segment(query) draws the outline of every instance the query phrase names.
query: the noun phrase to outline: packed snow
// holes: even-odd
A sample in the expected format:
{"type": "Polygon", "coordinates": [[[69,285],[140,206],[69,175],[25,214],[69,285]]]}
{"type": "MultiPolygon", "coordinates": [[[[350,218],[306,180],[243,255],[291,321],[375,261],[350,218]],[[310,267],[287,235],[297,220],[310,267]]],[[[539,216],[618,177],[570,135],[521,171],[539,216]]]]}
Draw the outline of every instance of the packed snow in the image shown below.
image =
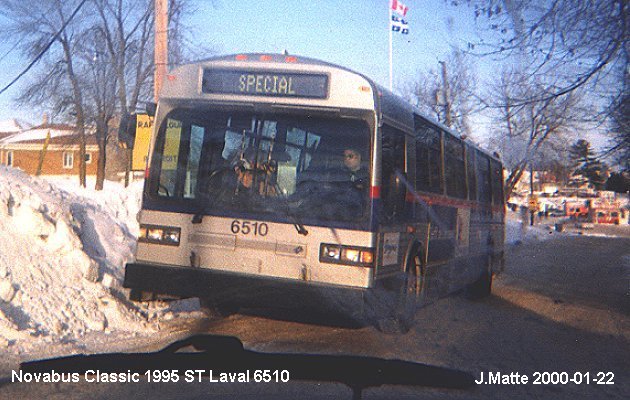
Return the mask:
{"type": "Polygon", "coordinates": [[[28,355],[55,344],[80,345],[88,339],[107,341],[107,337],[152,335],[161,330],[159,319],[194,316],[195,306],[187,307],[163,304],[151,305],[131,303],[127,299],[128,291],[121,286],[124,274],[124,264],[132,259],[138,231],[136,216],[140,206],[141,181],[127,187],[108,181],[103,192],[82,188],[65,183],[60,185],[30,176],[16,169],[0,166],[0,350],[4,348],[10,353],[28,355]]]}

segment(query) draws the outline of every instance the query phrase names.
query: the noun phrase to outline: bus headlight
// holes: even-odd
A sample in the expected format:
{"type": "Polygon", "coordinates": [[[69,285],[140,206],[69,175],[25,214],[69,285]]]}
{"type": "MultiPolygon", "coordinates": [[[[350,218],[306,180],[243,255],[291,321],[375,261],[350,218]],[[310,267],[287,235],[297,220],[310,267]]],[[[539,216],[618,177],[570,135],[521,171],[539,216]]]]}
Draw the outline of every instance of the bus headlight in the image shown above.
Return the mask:
{"type": "Polygon", "coordinates": [[[320,247],[320,262],[329,263],[349,265],[356,265],[370,267],[373,265],[373,249],[369,248],[344,246],[341,245],[327,244],[322,243],[320,247]]]}
{"type": "Polygon", "coordinates": [[[177,227],[160,226],[141,224],[140,227],[140,231],[138,241],[146,243],[169,245],[178,246],[180,241],[181,229],[177,227]]]}

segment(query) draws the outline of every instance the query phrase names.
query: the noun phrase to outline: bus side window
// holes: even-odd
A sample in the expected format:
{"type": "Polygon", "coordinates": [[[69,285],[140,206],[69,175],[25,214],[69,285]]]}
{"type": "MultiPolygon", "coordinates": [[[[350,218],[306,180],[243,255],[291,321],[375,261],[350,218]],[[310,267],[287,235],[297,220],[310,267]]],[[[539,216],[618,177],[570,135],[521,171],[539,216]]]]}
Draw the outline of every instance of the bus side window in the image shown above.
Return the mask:
{"type": "Polygon", "coordinates": [[[462,141],[448,133],[444,134],[445,171],[446,189],[448,196],[460,198],[466,198],[466,187],[465,164],[463,146],[462,141]]]}
{"type": "Polygon", "coordinates": [[[476,155],[476,173],[477,189],[478,201],[482,203],[490,203],[492,195],[492,186],[490,180],[490,168],[489,161],[488,157],[479,152],[476,155]]]}
{"type": "Polygon", "coordinates": [[[416,116],[415,121],[416,147],[416,190],[442,194],[442,163],[440,146],[441,136],[440,132],[416,116]]]}
{"type": "MultiPolygon", "coordinates": [[[[402,209],[405,205],[405,199],[399,199],[393,198],[393,194],[391,191],[396,179],[396,172],[403,174],[405,171],[405,138],[404,133],[388,126],[384,126],[382,133],[382,179],[381,186],[382,190],[383,210],[386,220],[390,221],[402,219],[405,213],[402,209]]],[[[406,184],[403,181],[402,185],[406,184]]]]}
{"type": "Polygon", "coordinates": [[[494,205],[499,205],[503,204],[503,171],[500,163],[493,160],[491,161],[492,171],[492,200],[494,205]]]}
{"type": "Polygon", "coordinates": [[[467,146],[466,157],[467,166],[468,182],[468,199],[475,201],[476,197],[477,190],[475,168],[475,152],[473,148],[467,146]]]}

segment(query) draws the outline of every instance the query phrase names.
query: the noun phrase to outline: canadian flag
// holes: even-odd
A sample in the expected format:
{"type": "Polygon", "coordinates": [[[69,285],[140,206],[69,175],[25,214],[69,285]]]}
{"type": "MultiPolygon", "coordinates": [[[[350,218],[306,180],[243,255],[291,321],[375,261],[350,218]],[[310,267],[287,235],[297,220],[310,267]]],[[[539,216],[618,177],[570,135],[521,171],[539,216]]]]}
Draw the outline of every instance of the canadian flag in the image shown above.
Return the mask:
{"type": "Polygon", "coordinates": [[[399,14],[404,17],[406,14],[409,8],[405,5],[399,1],[395,0],[391,0],[391,9],[399,14]]]}

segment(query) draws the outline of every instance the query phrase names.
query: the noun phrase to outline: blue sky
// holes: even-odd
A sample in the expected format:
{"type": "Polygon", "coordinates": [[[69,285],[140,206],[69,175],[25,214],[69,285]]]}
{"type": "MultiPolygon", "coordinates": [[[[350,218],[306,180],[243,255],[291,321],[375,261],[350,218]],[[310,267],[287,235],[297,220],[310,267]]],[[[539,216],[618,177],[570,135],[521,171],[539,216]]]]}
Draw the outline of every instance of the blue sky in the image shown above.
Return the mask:
{"type": "MultiPolygon", "coordinates": [[[[198,1],[199,11],[190,22],[199,32],[195,39],[212,45],[220,53],[257,52],[281,52],[286,49],[292,54],[313,57],[345,66],[368,75],[383,85],[388,86],[389,0],[367,0],[271,1],[239,0],[232,3],[224,1],[198,1]]],[[[410,9],[407,15],[410,31],[409,35],[393,34],[394,85],[412,79],[418,70],[427,70],[432,67],[449,52],[449,45],[464,46],[467,40],[474,40],[474,15],[467,6],[447,7],[445,0],[408,0],[404,2],[410,9]]]]}
{"type": "MultiPolygon", "coordinates": [[[[197,10],[184,22],[194,30],[194,41],[214,50],[216,54],[227,54],[244,52],[281,52],[285,50],[292,54],[321,59],[348,67],[371,77],[384,86],[388,86],[389,79],[388,56],[388,18],[389,0],[319,0],[315,1],[257,0],[193,0],[193,5],[197,10]]],[[[410,30],[409,35],[393,34],[394,88],[414,78],[418,71],[426,71],[430,68],[437,68],[437,62],[445,57],[451,45],[463,47],[467,40],[475,41],[473,12],[465,6],[449,7],[444,0],[408,0],[404,2],[409,8],[407,18],[410,30]]],[[[12,102],[22,86],[29,78],[29,73],[8,91],[0,96],[0,120],[16,117],[34,123],[41,122],[41,110],[31,110],[19,107],[12,102]]],[[[0,86],[4,87],[31,61],[21,57],[17,49],[10,51],[15,42],[5,42],[0,44],[0,86]]]]}

